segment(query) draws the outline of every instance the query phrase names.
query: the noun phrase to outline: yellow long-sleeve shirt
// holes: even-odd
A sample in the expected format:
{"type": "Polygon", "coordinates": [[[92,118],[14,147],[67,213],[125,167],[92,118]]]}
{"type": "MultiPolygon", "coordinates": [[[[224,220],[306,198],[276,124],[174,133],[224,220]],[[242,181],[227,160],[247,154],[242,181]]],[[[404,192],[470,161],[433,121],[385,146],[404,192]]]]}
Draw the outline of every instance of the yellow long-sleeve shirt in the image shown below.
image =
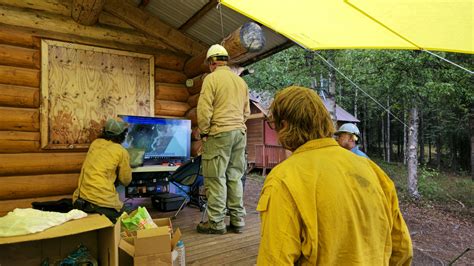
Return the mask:
{"type": "Polygon", "coordinates": [[[78,186],[73,195],[73,202],[79,197],[99,206],[104,207],[113,208],[119,211],[122,208],[123,204],[120,200],[114,184],[117,178],[126,187],[131,181],[132,177],[128,151],[119,144],[100,138],[93,141],[90,146],[86,157],[82,167],[78,182],[78,186]]]}
{"type": "Polygon", "coordinates": [[[197,114],[198,124],[201,134],[215,135],[222,132],[226,132],[237,129],[241,129],[246,132],[246,127],[245,123],[250,113],[248,87],[244,80],[233,72],[226,66],[220,66],[213,72],[204,79],[197,107],[197,114]]]}
{"type": "Polygon", "coordinates": [[[369,159],[358,156],[347,150],[340,147],[335,140],[329,138],[309,141],[296,150],[289,158],[273,169],[266,179],[257,208],[261,213],[261,240],[257,265],[292,265],[297,262],[302,265],[409,265],[413,256],[410,236],[398,205],[398,200],[393,182],[389,178],[378,166],[369,159]]]}

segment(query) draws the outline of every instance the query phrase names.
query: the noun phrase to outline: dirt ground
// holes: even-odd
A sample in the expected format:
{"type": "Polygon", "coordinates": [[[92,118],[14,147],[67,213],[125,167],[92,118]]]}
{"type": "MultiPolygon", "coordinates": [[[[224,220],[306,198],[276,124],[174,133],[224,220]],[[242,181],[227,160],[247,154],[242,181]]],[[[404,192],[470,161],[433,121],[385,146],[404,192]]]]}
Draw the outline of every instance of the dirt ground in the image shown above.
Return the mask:
{"type": "Polygon", "coordinates": [[[414,265],[447,265],[452,262],[459,256],[468,249],[470,249],[452,264],[454,265],[474,265],[474,217],[465,213],[462,215],[457,213],[455,208],[461,208],[457,206],[434,206],[425,204],[401,203],[400,206],[410,231],[414,247],[415,254],[414,265]],[[449,211],[445,210],[450,207],[449,211]]]}

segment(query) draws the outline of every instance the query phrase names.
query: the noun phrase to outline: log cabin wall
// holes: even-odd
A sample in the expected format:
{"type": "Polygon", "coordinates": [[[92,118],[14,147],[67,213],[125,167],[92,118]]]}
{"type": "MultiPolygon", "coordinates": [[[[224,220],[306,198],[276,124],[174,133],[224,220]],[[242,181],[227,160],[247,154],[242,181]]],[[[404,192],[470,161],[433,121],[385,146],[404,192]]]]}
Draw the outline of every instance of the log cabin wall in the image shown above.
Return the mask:
{"type": "Polygon", "coordinates": [[[127,23],[104,11],[100,15],[96,26],[82,26],[73,21],[71,17],[71,1],[62,0],[13,1],[9,0],[0,0],[0,216],[18,207],[31,207],[31,202],[54,200],[71,196],[76,186],[81,167],[87,150],[71,151],[61,151],[41,150],[40,142],[40,40],[44,38],[142,53],[153,54],[155,58],[155,116],[190,117],[196,126],[195,111],[199,91],[188,88],[184,85],[187,78],[183,71],[185,63],[189,55],[179,52],[159,40],[140,33],[127,23]]]}

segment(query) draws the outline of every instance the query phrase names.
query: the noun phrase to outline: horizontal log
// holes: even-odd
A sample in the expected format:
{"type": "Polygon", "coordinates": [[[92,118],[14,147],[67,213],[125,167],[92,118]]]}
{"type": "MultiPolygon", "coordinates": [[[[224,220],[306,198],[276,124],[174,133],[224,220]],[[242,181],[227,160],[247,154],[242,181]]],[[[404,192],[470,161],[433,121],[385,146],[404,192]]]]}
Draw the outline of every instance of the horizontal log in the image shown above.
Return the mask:
{"type": "Polygon", "coordinates": [[[188,86],[188,91],[190,95],[192,95],[200,93],[202,85],[204,79],[207,74],[206,72],[205,74],[201,74],[197,76],[192,79],[193,81],[193,86],[189,87],[188,86]]]}
{"type": "Polygon", "coordinates": [[[21,68],[17,67],[6,66],[0,65],[0,84],[5,84],[25,86],[35,87],[39,87],[40,83],[40,71],[36,69],[21,68]]]}
{"type": "Polygon", "coordinates": [[[195,107],[193,108],[192,108],[186,112],[185,117],[190,120],[191,120],[191,125],[193,126],[197,126],[197,108],[195,107]]]}
{"type": "Polygon", "coordinates": [[[4,84],[0,84],[0,106],[14,107],[35,108],[39,108],[39,88],[28,87],[11,85],[4,84]]]}
{"type": "Polygon", "coordinates": [[[22,8],[37,10],[44,11],[51,13],[59,14],[65,16],[71,16],[71,4],[72,4],[71,0],[24,0],[20,1],[16,0],[0,0],[0,4],[8,5],[17,7],[22,8]]]}
{"type": "Polygon", "coordinates": [[[155,85],[155,99],[181,102],[185,102],[189,99],[189,94],[187,88],[183,85],[176,84],[162,83],[158,83],[156,84],[155,85]]]}
{"type": "Polygon", "coordinates": [[[30,33],[24,31],[20,31],[11,27],[9,27],[5,25],[1,25],[0,28],[0,43],[5,44],[15,45],[25,47],[39,47],[41,42],[30,33]]]}
{"type": "Polygon", "coordinates": [[[186,111],[190,109],[189,105],[186,103],[178,102],[174,101],[156,100],[155,101],[155,115],[164,116],[182,117],[185,115],[186,111]]]}
{"type": "Polygon", "coordinates": [[[4,107],[0,107],[0,130],[9,131],[29,131],[34,132],[39,131],[39,109],[18,108],[4,107]]]}
{"type": "Polygon", "coordinates": [[[177,55],[179,54],[168,52],[163,50],[158,52],[153,53],[153,54],[155,58],[155,66],[159,68],[167,69],[172,70],[176,70],[182,72],[185,63],[188,58],[187,56],[177,55]]]}
{"type": "Polygon", "coordinates": [[[0,176],[27,175],[53,174],[58,173],[79,173],[86,155],[85,151],[80,153],[33,153],[11,154],[0,154],[0,176]]]}
{"type": "Polygon", "coordinates": [[[72,12],[71,17],[78,23],[84,25],[94,25],[98,20],[100,14],[105,3],[105,0],[72,0],[72,12]]]}
{"type": "Polygon", "coordinates": [[[64,194],[66,195],[53,196],[37,198],[20,199],[14,200],[8,200],[0,201],[0,216],[4,216],[5,215],[16,208],[30,208],[32,207],[31,203],[34,202],[54,201],[59,200],[63,198],[72,198],[72,195],[68,194],[64,194]]]}
{"type": "Polygon", "coordinates": [[[40,141],[40,132],[31,132],[9,131],[0,131],[0,153],[13,153],[32,152],[36,152],[41,150],[40,141]]]}
{"type": "Polygon", "coordinates": [[[61,15],[46,12],[38,10],[19,8],[10,6],[0,5],[0,14],[4,14],[1,21],[3,23],[15,26],[31,28],[37,30],[44,30],[90,38],[133,45],[141,45],[153,47],[160,49],[177,51],[161,41],[139,33],[136,31],[131,31],[119,30],[116,28],[107,27],[99,25],[91,26],[86,26],[78,24],[69,16],[68,17],[61,15]]]}
{"type": "Polygon", "coordinates": [[[39,69],[40,65],[40,53],[39,49],[33,49],[14,46],[0,44],[0,65],[16,66],[21,67],[34,68],[39,69]]]}
{"type": "Polygon", "coordinates": [[[0,200],[7,200],[18,199],[33,198],[69,194],[71,195],[77,187],[77,181],[80,173],[72,173],[70,174],[56,174],[38,175],[14,176],[0,177],[0,200]]]}
{"type": "Polygon", "coordinates": [[[200,94],[197,94],[193,95],[189,97],[187,102],[191,108],[196,107],[199,99],[200,94]]]}
{"type": "Polygon", "coordinates": [[[187,78],[182,72],[164,69],[159,68],[155,68],[155,81],[158,82],[165,83],[184,84],[187,78]]]}
{"type": "Polygon", "coordinates": [[[43,29],[34,29],[22,27],[18,27],[9,25],[2,25],[0,28],[0,43],[7,41],[6,44],[18,45],[26,47],[34,45],[35,47],[39,47],[41,38],[53,39],[75,43],[129,51],[154,55],[155,59],[155,66],[159,68],[182,71],[185,62],[188,58],[187,55],[174,53],[172,51],[144,45],[135,45],[125,44],[113,41],[95,39],[85,36],[74,35],[58,32],[50,31],[43,29]],[[18,38],[13,41],[9,41],[6,38],[17,35],[25,38],[18,38]]]}

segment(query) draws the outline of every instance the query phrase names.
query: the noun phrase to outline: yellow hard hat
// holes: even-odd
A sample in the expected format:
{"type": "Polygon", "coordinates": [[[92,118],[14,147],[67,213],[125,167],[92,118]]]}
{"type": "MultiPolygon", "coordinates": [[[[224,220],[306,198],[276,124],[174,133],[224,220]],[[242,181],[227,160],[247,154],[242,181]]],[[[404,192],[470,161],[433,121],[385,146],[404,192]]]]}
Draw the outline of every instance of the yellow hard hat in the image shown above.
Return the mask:
{"type": "Polygon", "coordinates": [[[229,57],[227,50],[221,45],[217,44],[215,44],[211,46],[207,52],[206,59],[207,60],[212,57],[229,57]]]}

